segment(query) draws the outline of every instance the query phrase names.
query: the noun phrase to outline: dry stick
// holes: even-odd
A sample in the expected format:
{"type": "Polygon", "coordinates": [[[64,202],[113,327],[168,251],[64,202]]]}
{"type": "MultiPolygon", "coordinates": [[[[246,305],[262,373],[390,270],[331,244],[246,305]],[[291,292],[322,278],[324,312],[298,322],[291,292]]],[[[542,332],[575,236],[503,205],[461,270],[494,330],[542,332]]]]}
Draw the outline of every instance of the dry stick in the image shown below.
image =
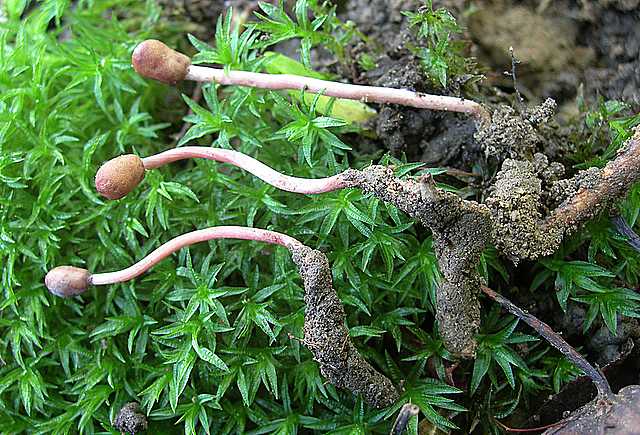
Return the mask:
{"type": "Polygon", "coordinates": [[[595,368],[579,353],[547,324],[541,321],[534,316],[526,312],[514,304],[508,299],[485,286],[481,286],[482,291],[492,299],[500,304],[508,311],[526,323],[534,329],[554,347],[560,351],[565,357],[578,367],[589,377],[590,377],[596,386],[599,396],[606,397],[611,397],[613,394],[606,378],[595,368]]]}
{"type": "Polygon", "coordinates": [[[143,76],[169,84],[174,84],[184,79],[200,82],[214,82],[226,85],[236,85],[275,90],[299,90],[316,93],[320,92],[327,96],[360,101],[387,104],[397,104],[419,108],[465,113],[475,116],[483,125],[491,120],[489,112],[476,102],[456,97],[425,94],[403,89],[348,84],[288,74],[268,74],[244,71],[226,70],[215,68],[192,65],[191,59],[156,40],[145,40],[135,48],[132,57],[132,64],[135,70],[143,76]]]}
{"type": "Polygon", "coordinates": [[[235,226],[222,226],[204,229],[184,234],[169,241],[132,266],[116,272],[92,274],[88,270],[69,266],[60,266],[50,271],[45,278],[45,284],[52,293],[64,297],[74,296],[86,291],[89,285],[103,285],[128,281],[144,273],[156,264],[180,249],[195,243],[216,239],[238,239],[259,241],[284,246],[289,250],[304,282],[305,300],[304,342],[319,364],[321,373],[335,386],[348,389],[355,394],[361,394],[367,403],[378,408],[389,406],[398,398],[398,393],[390,380],[371,366],[361,355],[350,340],[349,332],[345,324],[345,313],[341,302],[332,285],[331,272],[327,258],[322,252],[309,248],[294,238],[284,234],[267,230],[235,226]]]}

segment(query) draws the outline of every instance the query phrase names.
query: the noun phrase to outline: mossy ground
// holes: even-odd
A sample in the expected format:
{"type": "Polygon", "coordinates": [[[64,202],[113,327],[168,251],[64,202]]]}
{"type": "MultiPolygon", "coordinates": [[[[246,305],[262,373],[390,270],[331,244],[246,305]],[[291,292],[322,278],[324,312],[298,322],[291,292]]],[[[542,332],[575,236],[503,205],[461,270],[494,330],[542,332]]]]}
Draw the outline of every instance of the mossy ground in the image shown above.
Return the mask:
{"type": "MultiPolygon", "coordinates": [[[[121,407],[135,400],[147,416],[150,433],[328,433],[389,433],[395,412],[407,401],[419,405],[422,432],[436,425],[465,433],[500,432],[496,420],[522,427],[544,399],[576,377],[578,371],[528,329],[485,299],[478,308],[481,319],[476,360],[458,361],[444,348],[436,323],[437,290],[442,278],[435,251],[443,243],[397,208],[354,189],[305,197],[278,191],[237,169],[207,161],[185,162],[150,173],[135,191],[119,202],[104,202],[93,189],[94,174],[103,162],[126,152],[146,156],[176,145],[175,133],[187,131],[178,142],[231,148],[250,154],[281,172],[302,177],[321,177],[376,163],[391,166],[398,177],[434,175],[439,187],[462,198],[486,202],[502,161],[509,151],[534,158],[527,174],[540,177],[541,199],[537,208],[546,214],[560,194],[547,194],[561,162],[569,176],[612,159],[640,120],[632,115],[638,107],[635,67],[639,57],[632,37],[639,18],[628,2],[555,2],[538,11],[539,2],[518,2],[544,22],[560,15],[579,31],[565,33],[570,43],[543,53],[554,62],[523,59],[516,82],[525,102],[516,99],[510,58],[490,55],[502,49],[474,34],[473,11],[458,1],[433,2],[435,7],[446,6],[464,30],[456,39],[471,41],[455,53],[463,59],[475,56],[481,66],[452,64],[444,89],[425,69],[424,53],[401,10],[417,10],[418,2],[363,2],[351,0],[335,11],[314,1],[298,1],[292,10],[262,9],[273,20],[250,33],[234,33],[231,18],[203,36],[208,44],[192,48],[184,37],[191,25],[163,15],[155,2],[75,2],[48,0],[40,2],[5,1],[0,34],[0,244],[2,259],[2,300],[0,306],[0,426],[5,433],[91,433],[109,431],[121,407]],[[398,84],[424,92],[459,94],[493,105],[509,105],[519,117],[549,96],[558,102],[560,114],[544,126],[535,118],[535,140],[488,159],[471,120],[461,115],[382,106],[366,126],[335,118],[325,107],[299,95],[207,86],[198,99],[189,83],[173,88],[141,79],[130,67],[130,56],[138,41],[155,37],[176,48],[241,69],[260,69],[264,50],[279,50],[325,76],[365,84],[398,84]],[[133,283],[94,288],[81,297],[65,300],[49,295],[42,282],[47,269],[67,263],[102,272],[124,268],[176,234],[215,225],[249,225],[289,233],[327,255],[350,338],[366,361],[402,388],[398,403],[381,411],[365,406],[362,399],[326,383],[312,354],[304,346],[304,289],[295,265],[286,250],[245,242],[216,242],[184,250],[133,283]],[[564,73],[544,68],[557,62],[569,65],[564,73]],[[547,170],[532,156],[540,152],[547,155],[547,170]],[[592,55],[577,59],[584,48],[592,55]]],[[[622,353],[623,344],[637,339],[639,257],[604,214],[565,241],[553,255],[515,265],[489,245],[480,254],[461,241],[453,249],[457,259],[480,255],[477,277],[553,325],[593,361],[603,364],[622,353]]],[[[616,209],[633,228],[639,212],[640,191],[636,186],[616,209]]],[[[511,2],[482,2],[478,7],[510,10],[511,2]]],[[[522,29],[506,22],[501,40],[522,29]]],[[[514,179],[502,184],[513,191],[514,179]]]]}

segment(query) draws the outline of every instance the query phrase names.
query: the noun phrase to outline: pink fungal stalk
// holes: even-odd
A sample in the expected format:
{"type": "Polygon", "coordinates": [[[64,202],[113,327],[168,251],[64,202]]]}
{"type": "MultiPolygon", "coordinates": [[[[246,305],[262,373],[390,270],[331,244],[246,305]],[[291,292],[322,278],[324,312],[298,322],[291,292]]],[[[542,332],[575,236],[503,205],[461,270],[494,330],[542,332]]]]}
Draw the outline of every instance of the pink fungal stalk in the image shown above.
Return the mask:
{"type": "Polygon", "coordinates": [[[326,178],[312,179],[293,177],[282,174],[261,162],[243,153],[231,150],[207,147],[192,146],[173,149],[151,156],[142,159],[143,165],[147,170],[180,160],[192,158],[203,158],[234,165],[249,172],[269,184],[279,189],[293,193],[308,194],[323,193],[349,187],[349,183],[342,174],[326,178]]]}
{"type": "Polygon", "coordinates": [[[339,98],[384,104],[396,104],[425,109],[466,113],[474,116],[484,124],[491,119],[489,112],[480,104],[463,98],[426,94],[404,89],[357,85],[330,81],[289,74],[270,74],[230,70],[192,65],[188,57],[174,50],[157,40],[145,40],[135,48],[132,57],[132,65],[140,75],[169,84],[174,84],[182,80],[190,80],[200,82],[213,82],[225,85],[235,85],[274,90],[300,90],[339,98]]]}
{"type": "Polygon", "coordinates": [[[237,239],[258,241],[283,246],[290,250],[296,248],[303,247],[302,243],[288,235],[268,230],[238,226],[217,226],[187,233],[170,240],[133,265],[125,269],[113,272],[92,274],[88,270],[71,266],[60,266],[49,271],[45,278],[45,284],[51,293],[63,297],[70,297],[83,293],[91,285],[102,285],[126,282],[141,275],[170,255],[183,248],[201,242],[217,239],[237,239]]]}
{"type": "Polygon", "coordinates": [[[168,150],[142,159],[134,155],[128,155],[120,156],[103,164],[97,173],[95,181],[96,188],[100,194],[110,199],[118,199],[123,197],[137,186],[144,177],[144,170],[151,170],[176,161],[191,158],[203,158],[233,165],[245,170],[269,184],[279,189],[290,192],[304,194],[318,194],[354,186],[344,172],[331,177],[315,179],[298,178],[284,175],[259,161],[243,153],[231,150],[197,146],[188,146],[168,150]]]}

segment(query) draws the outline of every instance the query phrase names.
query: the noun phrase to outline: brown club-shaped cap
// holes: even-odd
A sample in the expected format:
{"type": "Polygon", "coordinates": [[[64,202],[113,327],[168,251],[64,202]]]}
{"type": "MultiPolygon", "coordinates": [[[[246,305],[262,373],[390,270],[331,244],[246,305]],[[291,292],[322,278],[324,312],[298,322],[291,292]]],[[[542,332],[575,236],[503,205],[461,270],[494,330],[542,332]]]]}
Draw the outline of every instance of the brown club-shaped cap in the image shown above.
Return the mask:
{"type": "Polygon", "coordinates": [[[132,55],[132,64],[135,70],[144,77],[154,79],[164,83],[173,85],[184,79],[191,64],[191,59],[187,56],[177,51],[172,49],[160,41],[151,39],[138,44],[132,55]]]}
{"type": "Polygon", "coordinates": [[[45,285],[52,294],[62,297],[71,297],[82,293],[87,290],[90,283],[91,275],[88,270],[72,266],[59,266],[48,272],[45,278],[45,285]]]}
{"type": "Polygon", "coordinates": [[[145,169],[142,161],[138,156],[131,154],[127,154],[115,158],[104,163],[96,173],[95,182],[96,189],[102,196],[113,200],[122,198],[130,192],[143,180],[145,173],[145,169]]]}

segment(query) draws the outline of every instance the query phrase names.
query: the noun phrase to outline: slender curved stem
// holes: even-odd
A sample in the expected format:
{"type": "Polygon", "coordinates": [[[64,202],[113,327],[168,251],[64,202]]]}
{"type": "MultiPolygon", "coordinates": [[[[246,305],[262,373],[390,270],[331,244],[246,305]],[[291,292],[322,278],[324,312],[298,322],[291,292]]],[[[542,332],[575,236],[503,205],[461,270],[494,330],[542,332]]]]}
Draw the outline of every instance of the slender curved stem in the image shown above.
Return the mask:
{"type": "Polygon", "coordinates": [[[311,179],[292,177],[280,173],[259,161],[243,153],[231,150],[217,148],[193,146],[172,149],[152,156],[141,159],[146,170],[152,169],[180,160],[191,158],[203,158],[224,163],[229,163],[246,170],[267,183],[285,191],[304,194],[314,194],[323,193],[354,186],[353,182],[349,181],[342,173],[328,178],[311,179]]]}
{"type": "Polygon", "coordinates": [[[500,304],[509,312],[514,315],[534,329],[554,347],[558,350],[570,361],[579,368],[592,380],[596,387],[599,395],[602,397],[611,397],[613,394],[610,385],[602,373],[595,368],[578,352],[547,324],[541,321],[531,314],[524,311],[509,300],[486,286],[481,286],[481,290],[492,299],[500,304]]]}
{"type": "Polygon", "coordinates": [[[231,70],[226,72],[222,69],[189,65],[185,79],[200,82],[214,82],[226,85],[236,85],[275,90],[301,90],[314,93],[321,92],[327,96],[385,104],[397,104],[419,108],[466,113],[480,118],[483,122],[490,121],[490,113],[477,102],[456,97],[424,94],[404,89],[371,86],[355,85],[287,74],[270,74],[231,70]]]}
{"type": "Polygon", "coordinates": [[[119,271],[104,273],[92,274],[88,281],[92,284],[97,285],[111,284],[128,281],[142,274],[173,253],[187,246],[201,242],[216,239],[238,239],[259,241],[283,246],[289,249],[302,246],[301,242],[288,235],[268,230],[237,226],[218,226],[195,231],[181,235],[165,243],[138,262],[127,268],[119,271]]]}

